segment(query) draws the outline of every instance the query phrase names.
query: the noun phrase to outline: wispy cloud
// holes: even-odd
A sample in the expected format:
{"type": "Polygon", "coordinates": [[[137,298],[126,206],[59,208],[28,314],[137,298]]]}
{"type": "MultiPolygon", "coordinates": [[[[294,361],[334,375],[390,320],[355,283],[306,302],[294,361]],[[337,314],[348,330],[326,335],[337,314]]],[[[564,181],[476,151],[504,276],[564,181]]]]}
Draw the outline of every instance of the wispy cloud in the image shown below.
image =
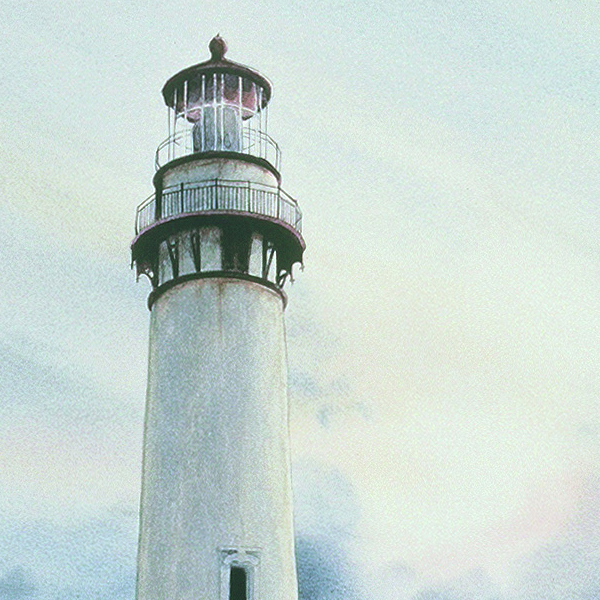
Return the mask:
{"type": "Polygon", "coordinates": [[[0,580],[0,597],[6,600],[23,600],[28,598],[32,598],[36,596],[36,587],[29,573],[20,567],[15,567],[6,573],[0,580]]]}
{"type": "Polygon", "coordinates": [[[0,575],[0,597],[8,599],[35,598],[40,600],[88,598],[129,600],[134,597],[135,574],[135,541],[137,537],[137,512],[114,508],[93,518],[66,524],[37,521],[19,524],[2,521],[0,525],[0,575]]]}
{"type": "Polygon", "coordinates": [[[344,598],[355,600],[362,599],[360,567],[353,558],[353,547],[356,542],[356,532],[360,511],[352,486],[345,476],[337,470],[309,461],[303,461],[294,465],[293,474],[295,509],[296,545],[299,591],[301,600],[340,600],[344,598]]]}

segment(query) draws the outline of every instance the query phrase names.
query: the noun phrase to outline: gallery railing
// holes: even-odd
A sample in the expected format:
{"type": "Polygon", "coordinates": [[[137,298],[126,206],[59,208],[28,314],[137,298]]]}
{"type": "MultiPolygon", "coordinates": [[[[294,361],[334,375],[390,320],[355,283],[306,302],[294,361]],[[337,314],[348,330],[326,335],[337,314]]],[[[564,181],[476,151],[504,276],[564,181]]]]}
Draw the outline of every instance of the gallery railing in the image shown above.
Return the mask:
{"type": "Polygon", "coordinates": [[[136,216],[136,235],[156,223],[179,215],[207,212],[239,212],[264,216],[283,222],[301,234],[302,226],[302,215],[296,200],[279,188],[245,181],[217,179],[189,184],[185,184],[164,189],[157,200],[156,193],[138,206],[136,216]]]}
{"type": "Polygon", "coordinates": [[[202,138],[194,141],[194,134],[192,129],[180,131],[170,136],[159,145],[156,151],[155,166],[157,170],[172,160],[198,152],[218,151],[225,152],[237,152],[261,158],[270,162],[278,172],[281,166],[281,152],[276,142],[267,134],[253,127],[244,127],[238,139],[232,140],[223,132],[214,136],[202,138]]]}

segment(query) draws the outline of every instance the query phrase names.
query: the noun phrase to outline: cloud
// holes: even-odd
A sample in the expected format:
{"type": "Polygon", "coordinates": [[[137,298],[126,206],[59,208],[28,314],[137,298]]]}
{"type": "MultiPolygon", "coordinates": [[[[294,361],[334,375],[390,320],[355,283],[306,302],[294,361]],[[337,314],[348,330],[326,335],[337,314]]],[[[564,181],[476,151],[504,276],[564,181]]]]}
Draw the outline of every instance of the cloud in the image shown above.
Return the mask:
{"type": "Polygon", "coordinates": [[[58,512],[85,512],[112,505],[128,496],[133,504],[139,497],[139,490],[147,352],[147,311],[144,305],[144,289],[136,285],[129,269],[126,243],[121,262],[103,253],[81,247],[76,253],[58,236],[49,236],[41,225],[8,207],[0,226],[0,261],[6,266],[4,283],[0,290],[0,301],[5,308],[0,315],[0,453],[2,457],[0,510],[22,519],[26,513],[33,519],[58,512]]]}
{"type": "Polygon", "coordinates": [[[287,310],[286,319],[286,331],[288,343],[288,358],[289,368],[288,381],[290,401],[293,413],[310,412],[322,427],[327,427],[344,415],[365,416],[365,405],[356,401],[351,379],[344,368],[339,368],[337,357],[343,352],[340,337],[340,332],[323,320],[322,316],[312,309],[318,295],[314,290],[300,284],[294,287],[294,298],[287,310]]]}
{"type": "Polygon", "coordinates": [[[296,554],[298,574],[299,600],[352,600],[360,598],[358,588],[356,567],[348,559],[346,554],[339,544],[321,538],[300,536],[296,538],[296,554]]]}
{"type": "Polygon", "coordinates": [[[0,599],[17,600],[33,597],[42,600],[93,598],[97,600],[130,600],[134,597],[135,579],[135,563],[138,519],[136,511],[116,507],[96,517],[67,524],[37,520],[23,523],[0,521],[0,569],[4,568],[4,574],[0,580],[0,599]]]}
{"type": "Polygon", "coordinates": [[[361,598],[360,569],[353,557],[356,527],[360,516],[359,510],[352,486],[338,470],[327,468],[311,461],[303,461],[294,465],[293,474],[295,508],[296,552],[300,600],[330,600],[345,599],[352,600],[361,598]]]}
{"type": "Polygon", "coordinates": [[[302,536],[326,538],[342,545],[348,543],[353,537],[360,519],[360,510],[353,487],[345,475],[335,468],[323,465],[311,459],[302,459],[294,462],[292,472],[295,509],[294,515],[296,531],[302,536]]]}
{"type": "Polygon", "coordinates": [[[509,600],[509,597],[501,593],[497,586],[491,579],[484,569],[479,568],[468,572],[449,584],[430,587],[426,587],[415,595],[413,600],[509,600]]]}
{"type": "MultiPolygon", "coordinates": [[[[499,560],[489,568],[479,567],[467,571],[454,578],[436,583],[420,580],[411,594],[408,587],[398,598],[414,600],[590,600],[600,598],[600,546],[598,542],[600,531],[600,476],[589,476],[581,490],[578,506],[568,525],[563,531],[541,546],[517,558],[507,567],[498,570],[499,560]]],[[[381,585],[387,581],[384,571],[380,570],[375,585],[381,585]]],[[[469,550],[462,548],[462,553],[469,550]]]]}
{"type": "Polygon", "coordinates": [[[600,591],[600,522],[600,475],[596,474],[587,478],[582,488],[577,509],[565,530],[549,542],[516,562],[514,566],[516,589],[526,600],[557,600],[597,598],[600,591]]]}
{"type": "Polygon", "coordinates": [[[7,572],[5,575],[0,578],[0,597],[4,600],[22,600],[36,596],[36,588],[30,575],[21,567],[15,567],[7,572]]]}
{"type": "MultiPolygon", "coordinates": [[[[47,350],[40,344],[40,340],[21,339],[13,337],[10,341],[0,340],[0,386],[2,403],[0,413],[5,418],[14,418],[20,412],[26,412],[29,418],[43,411],[43,418],[49,419],[48,425],[60,426],[60,421],[66,418],[78,423],[78,427],[82,428],[84,420],[88,423],[97,423],[102,417],[102,404],[106,404],[102,396],[81,378],[76,379],[59,368],[48,357],[47,350]]],[[[114,415],[106,414],[103,419],[114,419],[114,415]]]]}
{"type": "Polygon", "coordinates": [[[429,589],[421,592],[415,596],[415,600],[464,600],[457,595],[453,591],[443,590],[439,590],[429,589]]]}
{"type": "Polygon", "coordinates": [[[118,393],[108,395],[99,383],[90,381],[83,374],[79,377],[70,369],[58,364],[42,339],[18,337],[0,333],[0,453],[2,460],[0,471],[0,486],[3,490],[0,500],[0,512],[19,520],[74,512],[87,513],[126,499],[135,504],[139,496],[142,422],[141,411],[138,419],[128,418],[118,393]]]}

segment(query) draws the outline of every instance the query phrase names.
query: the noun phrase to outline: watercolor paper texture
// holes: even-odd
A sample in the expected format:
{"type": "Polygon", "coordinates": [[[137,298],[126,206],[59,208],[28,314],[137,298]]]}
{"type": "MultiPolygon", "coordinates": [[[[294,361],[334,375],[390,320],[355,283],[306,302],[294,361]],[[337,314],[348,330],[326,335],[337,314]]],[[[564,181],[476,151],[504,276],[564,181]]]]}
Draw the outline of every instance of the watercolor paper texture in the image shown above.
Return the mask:
{"type": "Polygon", "coordinates": [[[148,350],[147,283],[135,284],[129,254],[135,207],[151,193],[155,148],[167,135],[167,117],[160,90],[167,78],[181,68],[208,58],[207,43],[218,31],[227,39],[230,59],[256,67],[274,83],[268,131],[281,147],[285,189],[300,201],[304,216],[305,269],[290,288],[286,315],[296,540],[300,600],[590,600],[600,596],[600,173],[599,169],[600,7],[580,1],[270,2],[226,1],[221,3],[5,2],[0,29],[3,103],[0,122],[1,185],[0,392],[0,599],[134,599],[143,422],[148,350]]]}

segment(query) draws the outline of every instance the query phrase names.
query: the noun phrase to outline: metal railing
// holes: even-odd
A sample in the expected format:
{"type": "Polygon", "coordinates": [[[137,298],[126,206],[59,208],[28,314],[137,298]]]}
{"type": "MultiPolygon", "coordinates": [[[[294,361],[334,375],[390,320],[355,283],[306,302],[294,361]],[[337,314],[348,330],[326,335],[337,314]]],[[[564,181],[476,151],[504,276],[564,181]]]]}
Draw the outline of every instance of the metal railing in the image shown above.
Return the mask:
{"type": "Polygon", "coordinates": [[[281,166],[281,152],[277,144],[270,136],[254,127],[245,126],[241,132],[240,141],[235,148],[225,147],[224,141],[227,136],[219,135],[210,141],[199,144],[194,149],[193,130],[189,129],[177,132],[166,139],[157,148],[155,158],[155,166],[157,170],[172,160],[198,152],[205,151],[234,151],[264,159],[270,162],[278,172],[281,166]]]}
{"type": "Polygon", "coordinates": [[[284,222],[300,234],[302,229],[302,215],[296,200],[279,188],[245,181],[216,179],[208,181],[198,182],[165,188],[160,196],[158,206],[155,193],[138,206],[136,213],[136,235],[156,223],[178,215],[199,213],[211,211],[240,212],[265,216],[284,222]]]}

